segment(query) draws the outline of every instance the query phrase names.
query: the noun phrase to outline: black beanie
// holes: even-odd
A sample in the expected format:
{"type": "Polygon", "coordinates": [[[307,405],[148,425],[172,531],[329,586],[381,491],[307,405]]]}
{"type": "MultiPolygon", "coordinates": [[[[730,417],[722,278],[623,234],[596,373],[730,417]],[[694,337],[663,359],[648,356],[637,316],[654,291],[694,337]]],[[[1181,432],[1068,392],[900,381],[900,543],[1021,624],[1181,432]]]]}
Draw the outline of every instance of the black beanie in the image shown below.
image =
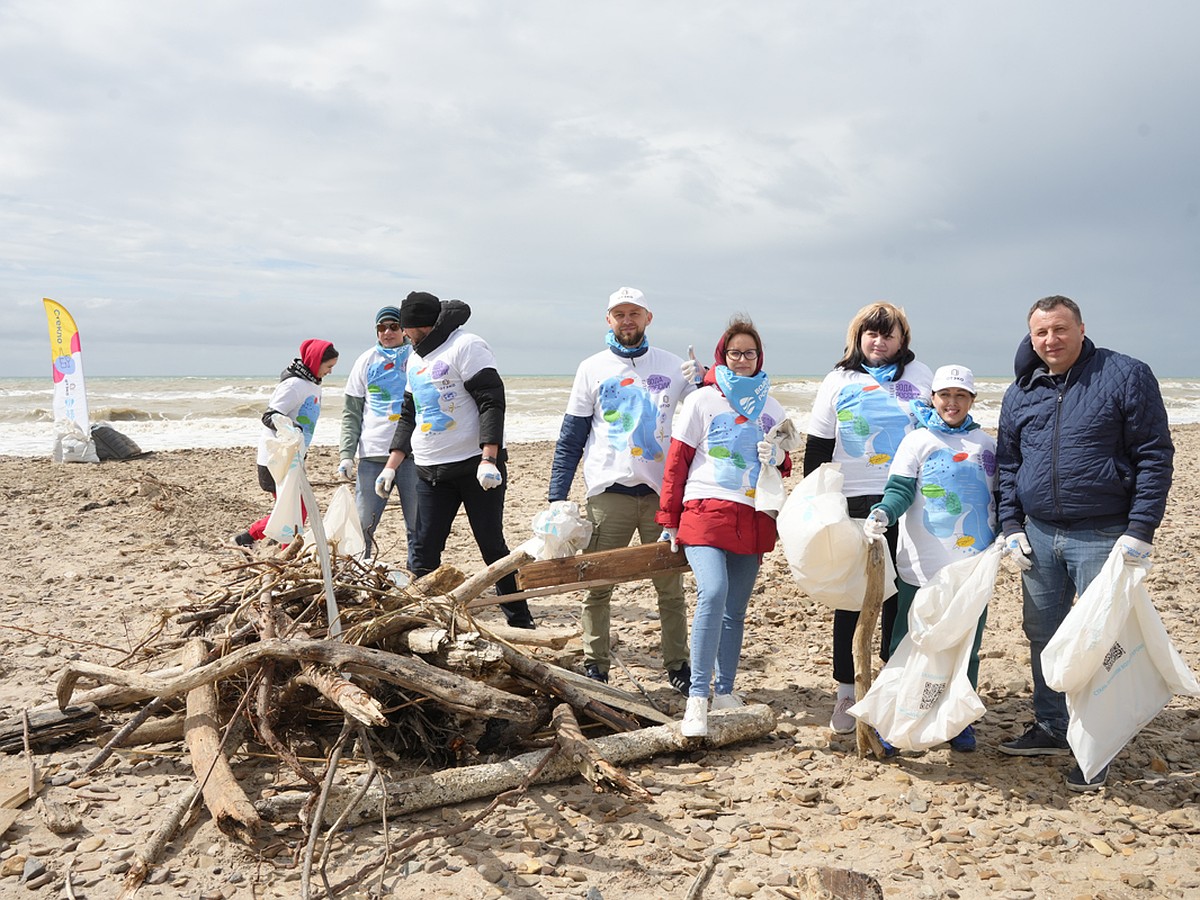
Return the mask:
{"type": "Polygon", "coordinates": [[[402,328],[419,327],[430,327],[435,325],[441,312],[441,303],[438,297],[426,292],[411,292],[403,301],[400,308],[400,324],[402,328]]]}

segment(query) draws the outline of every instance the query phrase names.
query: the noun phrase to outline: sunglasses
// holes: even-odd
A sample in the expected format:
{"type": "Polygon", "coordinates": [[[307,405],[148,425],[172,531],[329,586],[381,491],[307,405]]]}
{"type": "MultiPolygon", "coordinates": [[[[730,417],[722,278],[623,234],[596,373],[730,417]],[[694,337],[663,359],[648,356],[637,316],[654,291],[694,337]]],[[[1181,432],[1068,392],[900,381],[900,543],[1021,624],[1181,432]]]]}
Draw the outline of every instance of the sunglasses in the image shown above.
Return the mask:
{"type": "Polygon", "coordinates": [[[741,351],[737,350],[727,350],[725,354],[727,358],[737,361],[742,360],[752,361],[758,358],[758,351],[754,349],[741,351]]]}
{"type": "Polygon", "coordinates": [[[390,321],[379,323],[376,327],[377,333],[390,332],[396,332],[401,330],[401,326],[398,322],[390,321]]]}

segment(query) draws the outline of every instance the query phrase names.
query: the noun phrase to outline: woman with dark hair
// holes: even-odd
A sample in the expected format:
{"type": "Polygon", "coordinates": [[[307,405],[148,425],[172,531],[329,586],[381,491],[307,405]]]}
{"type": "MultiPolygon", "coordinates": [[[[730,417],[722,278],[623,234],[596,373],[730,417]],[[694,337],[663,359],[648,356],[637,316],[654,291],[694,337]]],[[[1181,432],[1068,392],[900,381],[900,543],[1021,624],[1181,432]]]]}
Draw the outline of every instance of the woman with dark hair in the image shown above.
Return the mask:
{"type": "Polygon", "coordinates": [[[776,540],[775,518],[755,508],[755,494],[762,465],[776,465],[785,476],[791,471],[790,457],[765,436],[786,416],[780,404],[768,396],[769,380],[762,370],[763,356],[761,337],[748,319],[734,318],[716,345],[715,364],[704,377],[704,386],[686,397],[680,408],[667,457],[657,522],[664,526],[663,540],[670,540],[673,551],[681,544],[696,579],[697,599],[691,634],[691,682],[681,732],[687,736],[706,736],[709,690],[715,674],[713,709],[742,706],[733,691],[742,641],[746,609],[763,554],[774,547],[776,540]]]}
{"type": "MultiPolygon", "coordinates": [[[[805,477],[826,462],[839,462],[850,516],[863,520],[882,498],[892,460],[901,441],[917,422],[911,401],[929,401],[932,371],[917,360],[910,347],[911,333],[904,310],[887,302],[876,302],[861,308],[850,322],[842,358],[820,386],[808,424],[803,468],[805,477]]],[[[855,703],[853,641],[859,613],[835,609],[833,632],[833,674],[839,686],[830,726],[836,734],[852,733],[857,721],[846,711],[855,703]]],[[[890,657],[891,634],[897,608],[894,596],[883,603],[881,657],[885,660],[890,657]]],[[[893,523],[886,531],[887,546],[894,562],[898,527],[893,523]]]]}

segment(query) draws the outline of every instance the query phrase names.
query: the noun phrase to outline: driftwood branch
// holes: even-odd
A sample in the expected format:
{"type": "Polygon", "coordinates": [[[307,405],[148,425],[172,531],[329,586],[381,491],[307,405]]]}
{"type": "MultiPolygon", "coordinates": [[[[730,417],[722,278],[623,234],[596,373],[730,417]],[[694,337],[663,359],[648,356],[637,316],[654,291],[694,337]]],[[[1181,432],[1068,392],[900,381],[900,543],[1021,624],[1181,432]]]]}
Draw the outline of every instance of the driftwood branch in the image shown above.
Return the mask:
{"type": "MultiPolygon", "coordinates": [[[[221,746],[217,692],[211,681],[189,690],[187,697],[187,718],[185,726],[185,738],[195,776],[201,784],[204,801],[221,832],[253,846],[262,823],[255,809],[238,784],[221,746]]],[[[190,662],[198,663],[207,656],[203,641],[193,638],[185,651],[185,666],[190,662]]]]}
{"type": "Polygon", "coordinates": [[[76,660],[65,668],[59,680],[57,695],[61,707],[65,707],[79,678],[84,676],[145,691],[146,695],[169,699],[269,659],[291,659],[299,662],[320,663],[375,677],[424,694],[446,707],[467,714],[503,718],[526,723],[532,722],[537,716],[537,708],[531,701],[440,669],[423,661],[371,648],[351,646],[337,641],[267,639],[242,648],[208,664],[167,679],[162,679],[76,660]]]}
{"type": "Polygon", "coordinates": [[[342,710],[344,714],[365,725],[385,726],[389,721],[384,714],[382,704],[365,691],[328,667],[309,665],[293,678],[294,682],[312,687],[342,710]]]}
{"type": "MultiPolygon", "coordinates": [[[[498,581],[534,558],[524,550],[517,549],[489,565],[483,570],[470,577],[460,585],[451,590],[448,595],[455,607],[479,597],[486,589],[495,585],[498,581]]],[[[496,602],[505,602],[504,597],[498,597],[496,602]]]]}
{"type": "MultiPolygon", "coordinates": [[[[854,636],[855,686],[856,701],[861,701],[870,689],[873,678],[873,656],[872,649],[876,623],[879,619],[883,601],[884,585],[884,554],[886,545],[883,539],[870,541],[867,562],[867,578],[863,606],[860,612],[854,636]]],[[[860,758],[872,753],[879,760],[887,758],[875,728],[861,721],[856,726],[857,747],[860,758]]]]}
{"type": "Polygon", "coordinates": [[[601,756],[583,734],[569,706],[564,704],[555,709],[552,718],[552,724],[556,732],[556,743],[562,755],[573,762],[582,776],[599,792],[609,788],[613,788],[629,796],[647,803],[651,801],[652,795],[601,756]]]}
{"type": "MultiPolygon", "coordinates": [[[[521,755],[505,761],[436,772],[392,784],[371,793],[346,821],[352,826],[378,820],[382,812],[395,816],[495,795],[519,785],[545,757],[545,750],[521,755]]],[[[694,749],[694,740],[681,735],[676,723],[596,738],[593,743],[597,752],[614,765],[624,765],[660,754],[694,749]]],[[[711,712],[706,746],[717,747],[762,737],[775,727],[776,717],[769,707],[759,704],[711,712]]],[[[302,792],[287,792],[259,801],[255,808],[269,821],[295,820],[310,795],[302,792]]],[[[578,766],[556,753],[535,781],[540,784],[561,781],[579,774],[578,766]]],[[[354,793],[348,787],[334,792],[325,816],[327,822],[335,819],[354,793]]]]}
{"type": "Polygon", "coordinates": [[[513,648],[502,645],[505,661],[514,672],[529,680],[548,693],[561,699],[590,717],[618,731],[632,731],[640,728],[637,721],[588,696],[555,675],[549,667],[530,658],[513,648]]]}

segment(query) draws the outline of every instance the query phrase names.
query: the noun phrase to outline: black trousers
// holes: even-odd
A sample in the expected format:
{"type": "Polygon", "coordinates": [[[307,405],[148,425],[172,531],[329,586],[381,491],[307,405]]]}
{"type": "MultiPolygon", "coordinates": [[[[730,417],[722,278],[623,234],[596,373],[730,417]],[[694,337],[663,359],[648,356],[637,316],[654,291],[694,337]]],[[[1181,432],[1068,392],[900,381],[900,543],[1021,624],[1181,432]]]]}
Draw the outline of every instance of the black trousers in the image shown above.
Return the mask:
{"type": "MultiPolygon", "coordinates": [[[[484,561],[490,564],[510,553],[503,532],[503,516],[507,474],[505,461],[496,463],[505,481],[500,486],[486,491],[479,485],[476,474],[480,456],[454,464],[426,467],[418,465],[417,497],[419,513],[412,551],[413,574],[420,577],[440,567],[443,552],[459,509],[464,508],[475,540],[484,561]]],[[[509,625],[528,625],[533,620],[526,600],[500,604],[509,625]]],[[[497,583],[496,590],[499,595],[517,592],[515,574],[511,573],[497,583]]]]}
{"type": "MultiPolygon", "coordinates": [[[[850,684],[855,682],[855,672],[853,656],[853,637],[859,618],[859,612],[835,609],[833,631],[833,672],[836,682],[850,684]]],[[[881,615],[881,639],[880,658],[886,662],[890,657],[891,636],[897,613],[897,598],[894,594],[883,603],[881,615]]],[[[852,518],[865,519],[873,505],[882,499],[881,494],[847,498],[849,514],[852,518]]],[[[888,528],[885,536],[891,558],[895,562],[898,537],[898,524],[892,523],[888,528]]]]}

